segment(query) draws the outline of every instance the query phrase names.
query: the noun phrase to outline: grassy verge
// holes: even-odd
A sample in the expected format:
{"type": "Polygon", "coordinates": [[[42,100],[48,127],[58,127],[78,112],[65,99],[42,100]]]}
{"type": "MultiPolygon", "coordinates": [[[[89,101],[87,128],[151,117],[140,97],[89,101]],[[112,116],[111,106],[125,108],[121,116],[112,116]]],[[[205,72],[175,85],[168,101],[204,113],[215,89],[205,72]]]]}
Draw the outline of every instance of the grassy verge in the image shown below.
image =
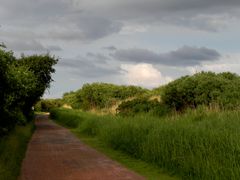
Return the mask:
{"type": "Polygon", "coordinates": [[[21,167],[21,163],[24,157],[26,150],[28,142],[33,132],[33,123],[31,123],[25,126],[16,126],[16,127],[9,135],[2,138],[0,138],[0,180],[15,180],[18,178],[20,171],[21,167]]]}
{"type": "Polygon", "coordinates": [[[177,115],[169,117],[159,118],[148,116],[140,116],[129,118],[124,118],[112,116],[98,116],[80,111],[59,109],[53,111],[51,115],[58,122],[66,126],[74,129],[75,133],[95,138],[100,142],[106,145],[106,147],[128,155],[133,158],[142,160],[155,166],[159,167],[159,169],[165,169],[171,174],[175,174],[185,179],[202,179],[206,180],[219,179],[240,179],[240,111],[213,112],[200,109],[194,111],[190,111],[182,115],[177,115]]]}
{"type": "Polygon", "coordinates": [[[120,151],[115,150],[111,148],[104,143],[102,141],[95,137],[87,136],[75,130],[71,131],[78,137],[86,144],[87,144],[95,149],[96,149],[109,157],[114,160],[118,162],[129,169],[134,171],[150,180],[175,180],[179,179],[179,178],[168,175],[167,172],[164,171],[157,166],[146,162],[145,161],[134,158],[127,154],[120,151]]]}
{"type": "Polygon", "coordinates": [[[124,166],[136,172],[150,180],[175,180],[180,178],[174,177],[167,172],[155,165],[136,158],[122,151],[118,150],[112,148],[102,140],[96,136],[97,126],[93,121],[97,118],[101,118],[102,121],[111,121],[113,116],[97,116],[94,114],[83,112],[79,110],[74,110],[56,109],[51,112],[51,116],[55,121],[61,125],[71,129],[71,131],[85,143],[103,153],[112,159],[118,162],[124,166]],[[82,122],[82,127],[77,126],[82,122]]]}

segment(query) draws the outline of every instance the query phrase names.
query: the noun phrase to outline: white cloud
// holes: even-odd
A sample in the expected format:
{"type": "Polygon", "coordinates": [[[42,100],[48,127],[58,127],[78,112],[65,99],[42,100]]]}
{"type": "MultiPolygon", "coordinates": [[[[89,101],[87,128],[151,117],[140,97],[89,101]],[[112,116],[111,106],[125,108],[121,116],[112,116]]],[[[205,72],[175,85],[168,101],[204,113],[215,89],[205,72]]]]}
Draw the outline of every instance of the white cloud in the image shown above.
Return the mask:
{"type": "Polygon", "coordinates": [[[126,64],[121,65],[121,69],[123,70],[124,78],[127,84],[132,85],[136,85],[145,87],[150,88],[157,87],[163,84],[165,84],[172,80],[173,79],[167,76],[163,76],[162,73],[151,64],[143,63],[142,63],[134,65],[126,64]]]}

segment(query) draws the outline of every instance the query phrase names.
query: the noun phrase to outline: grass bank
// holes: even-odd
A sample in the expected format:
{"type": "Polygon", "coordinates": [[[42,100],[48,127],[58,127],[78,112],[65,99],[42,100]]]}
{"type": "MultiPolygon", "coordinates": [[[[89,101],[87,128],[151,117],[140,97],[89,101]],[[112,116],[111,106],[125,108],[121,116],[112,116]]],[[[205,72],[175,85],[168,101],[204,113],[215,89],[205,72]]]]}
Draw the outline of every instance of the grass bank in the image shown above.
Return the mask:
{"type": "Polygon", "coordinates": [[[106,155],[112,159],[118,162],[129,169],[134,171],[150,180],[175,180],[179,179],[179,178],[171,176],[165,171],[157,166],[146,162],[142,160],[134,158],[132,156],[120,151],[110,148],[102,141],[95,137],[88,136],[83,134],[78,131],[74,130],[71,131],[78,137],[86,144],[87,144],[93,148],[106,155]]]}
{"type": "Polygon", "coordinates": [[[16,126],[15,129],[10,132],[10,134],[4,137],[0,138],[0,180],[15,180],[18,178],[20,171],[21,167],[21,163],[25,155],[26,149],[27,149],[27,145],[31,137],[34,128],[33,123],[31,123],[25,126],[16,126]]]}
{"type": "Polygon", "coordinates": [[[142,160],[160,168],[164,169],[185,179],[240,179],[240,111],[216,112],[207,111],[203,109],[199,109],[195,111],[190,111],[182,115],[160,118],[144,116],[125,118],[110,116],[99,116],[79,111],[58,109],[52,111],[52,118],[61,124],[74,129],[74,132],[78,134],[96,138],[106,146],[135,158],[142,160]]]}

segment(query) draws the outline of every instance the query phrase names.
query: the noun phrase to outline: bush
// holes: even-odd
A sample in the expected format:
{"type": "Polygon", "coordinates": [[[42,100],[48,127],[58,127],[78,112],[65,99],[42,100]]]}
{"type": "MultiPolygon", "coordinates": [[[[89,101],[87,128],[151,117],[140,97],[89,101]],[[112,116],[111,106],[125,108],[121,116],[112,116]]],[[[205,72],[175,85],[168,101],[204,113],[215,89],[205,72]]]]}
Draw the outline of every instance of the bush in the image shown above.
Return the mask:
{"type": "Polygon", "coordinates": [[[211,108],[232,109],[236,109],[240,107],[240,78],[238,75],[230,73],[223,73],[217,74],[210,72],[202,72],[196,74],[192,76],[186,76],[176,80],[168,84],[165,88],[162,96],[162,100],[164,104],[179,111],[189,108],[195,108],[201,105],[205,105],[211,108]]]}
{"type": "Polygon", "coordinates": [[[148,90],[135,86],[121,86],[105,83],[93,83],[91,84],[84,84],[83,87],[75,92],[65,93],[63,97],[64,102],[68,103],[74,108],[78,109],[80,108],[84,110],[99,109],[108,108],[116,104],[117,100],[121,100],[132,97],[144,94],[144,93],[148,92],[148,90]]]}
{"type": "Polygon", "coordinates": [[[122,102],[119,106],[118,105],[117,111],[119,115],[128,116],[132,116],[136,115],[140,113],[150,113],[150,112],[154,115],[162,116],[167,114],[169,112],[169,108],[163,104],[159,102],[155,99],[153,100],[149,100],[149,98],[145,97],[141,97],[131,100],[122,102]]]}
{"type": "Polygon", "coordinates": [[[62,100],[60,99],[43,99],[41,100],[36,104],[34,108],[36,110],[34,111],[43,112],[48,112],[52,109],[55,108],[59,108],[63,106],[64,105],[62,100]]]}

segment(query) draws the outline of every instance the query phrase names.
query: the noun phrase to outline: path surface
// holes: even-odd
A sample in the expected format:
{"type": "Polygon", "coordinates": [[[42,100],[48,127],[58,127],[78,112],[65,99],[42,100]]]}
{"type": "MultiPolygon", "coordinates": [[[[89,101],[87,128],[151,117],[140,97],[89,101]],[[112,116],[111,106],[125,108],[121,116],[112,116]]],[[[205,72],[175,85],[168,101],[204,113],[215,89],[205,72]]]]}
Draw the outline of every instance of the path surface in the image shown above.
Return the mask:
{"type": "Polygon", "coordinates": [[[128,170],[117,163],[111,160],[104,155],[91,148],[84,144],[68,130],[47,119],[47,116],[39,115],[36,119],[36,130],[28,146],[27,153],[22,165],[21,180],[142,180],[144,178],[128,170]]]}

